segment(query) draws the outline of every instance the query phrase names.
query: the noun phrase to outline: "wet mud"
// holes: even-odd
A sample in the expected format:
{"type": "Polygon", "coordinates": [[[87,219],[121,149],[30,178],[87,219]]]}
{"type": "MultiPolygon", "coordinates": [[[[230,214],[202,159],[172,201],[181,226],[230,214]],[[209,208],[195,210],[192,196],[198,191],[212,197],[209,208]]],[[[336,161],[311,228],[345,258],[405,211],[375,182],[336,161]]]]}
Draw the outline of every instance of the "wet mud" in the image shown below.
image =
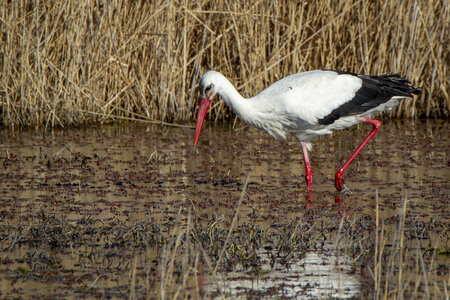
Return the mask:
{"type": "Polygon", "coordinates": [[[260,131],[246,127],[234,129],[228,126],[205,127],[197,147],[193,147],[193,129],[131,124],[72,130],[60,130],[47,133],[28,131],[12,133],[6,131],[0,132],[0,252],[0,298],[35,298],[76,297],[106,298],[134,296],[138,298],[204,297],[305,298],[357,298],[374,295],[376,288],[400,287],[403,295],[439,297],[448,295],[449,253],[449,124],[443,121],[387,121],[344,174],[346,184],[352,191],[348,194],[336,193],[333,176],[371,129],[363,125],[317,139],[313,144],[311,159],[314,177],[312,193],[306,193],[301,148],[297,140],[277,141],[260,131]]]}

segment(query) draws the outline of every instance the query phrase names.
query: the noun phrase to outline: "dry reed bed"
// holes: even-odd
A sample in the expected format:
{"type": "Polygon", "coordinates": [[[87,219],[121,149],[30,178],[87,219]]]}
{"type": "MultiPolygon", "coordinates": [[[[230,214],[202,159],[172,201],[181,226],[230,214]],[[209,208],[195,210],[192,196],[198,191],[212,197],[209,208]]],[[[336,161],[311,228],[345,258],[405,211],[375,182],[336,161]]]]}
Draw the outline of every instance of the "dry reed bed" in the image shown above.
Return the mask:
{"type": "MultiPolygon", "coordinates": [[[[416,99],[404,102],[394,113],[397,117],[447,117],[450,104],[448,92],[448,76],[450,17],[449,6],[446,0],[420,1],[321,1],[313,4],[305,1],[270,2],[186,1],[118,1],[105,2],[81,0],[73,2],[61,1],[1,1],[0,6],[0,112],[2,125],[11,127],[32,126],[65,126],[124,119],[172,122],[180,123],[192,120],[196,109],[196,85],[202,73],[209,69],[215,69],[230,77],[245,96],[250,96],[276,80],[295,72],[321,68],[334,68],[370,74],[395,72],[406,76],[416,85],[423,87],[423,93],[416,99]]],[[[210,115],[216,120],[231,118],[223,102],[217,102],[210,115]]]]}

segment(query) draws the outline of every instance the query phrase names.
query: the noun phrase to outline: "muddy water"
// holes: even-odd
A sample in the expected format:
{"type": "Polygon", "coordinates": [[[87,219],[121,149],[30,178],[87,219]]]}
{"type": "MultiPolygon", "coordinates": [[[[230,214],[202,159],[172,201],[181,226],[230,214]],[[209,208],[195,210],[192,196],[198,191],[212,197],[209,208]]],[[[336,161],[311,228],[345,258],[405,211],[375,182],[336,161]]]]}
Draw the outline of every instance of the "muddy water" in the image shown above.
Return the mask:
{"type": "MultiPolygon", "coordinates": [[[[375,195],[377,189],[379,204],[379,218],[385,220],[396,219],[402,212],[402,200],[407,199],[408,221],[423,224],[448,224],[449,184],[449,125],[444,121],[385,122],[381,130],[356,159],[344,175],[350,194],[344,195],[335,192],[333,183],[335,171],[353,152],[370,129],[363,125],[315,140],[311,157],[314,176],[312,193],[306,195],[301,149],[294,138],[286,142],[275,141],[264,133],[253,128],[205,127],[197,148],[192,147],[193,129],[131,124],[74,130],[62,130],[44,134],[40,132],[0,133],[0,204],[2,251],[0,282],[0,296],[8,298],[40,294],[50,297],[65,295],[74,296],[88,294],[93,297],[123,297],[132,291],[142,296],[161,297],[160,280],[151,278],[163,278],[159,262],[162,253],[147,247],[116,248],[107,248],[114,242],[99,240],[97,245],[79,243],[69,238],[65,244],[48,237],[56,231],[44,231],[32,243],[24,237],[37,230],[54,226],[65,232],[64,228],[88,223],[100,226],[125,226],[145,220],[168,228],[178,222],[183,223],[192,214],[199,215],[198,222],[221,222],[229,225],[236,211],[238,215],[236,228],[243,224],[256,224],[265,231],[282,224],[309,222],[316,224],[335,218],[376,218],[375,195]],[[131,288],[130,280],[133,268],[137,271],[138,282],[131,288]],[[237,206],[247,179],[246,192],[242,204],[237,206]],[[57,223],[48,220],[64,220],[65,224],[57,223]]],[[[331,297],[350,298],[359,297],[370,276],[356,272],[352,266],[357,258],[338,253],[338,234],[329,236],[321,249],[290,257],[289,264],[276,264],[264,249],[255,251],[261,262],[257,277],[238,264],[231,270],[220,270],[213,276],[205,276],[199,294],[239,297],[249,292],[258,297],[270,291],[274,296],[322,298],[331,297]]],[[[441,227],[434,235],[431,231],[427,237],[405,241],[415,249],[417,244],[434,249],[448,249],[448,239],[443,238],[441,227]]],[[[438,284],[445,283],[449,261],[447,255],[433,257],[434,264],[444,270],[436,275],[438,284]]],[[[394,235],[398,224],[386,222],[385,227],[394,235]]]]}

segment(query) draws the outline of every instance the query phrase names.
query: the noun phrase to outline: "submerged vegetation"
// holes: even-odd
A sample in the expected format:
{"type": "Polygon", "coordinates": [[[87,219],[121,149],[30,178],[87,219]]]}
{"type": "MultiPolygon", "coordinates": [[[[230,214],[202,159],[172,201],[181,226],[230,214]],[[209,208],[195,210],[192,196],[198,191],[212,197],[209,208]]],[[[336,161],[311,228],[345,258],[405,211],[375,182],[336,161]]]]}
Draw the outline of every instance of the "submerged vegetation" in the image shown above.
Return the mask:
{"type": "MultiPolygon", "coordinates": [[[[13,226],[4,221],[0,224],[3,273],[12,286],[31,280],[44,283],[58,283],[59,287],[56,291],[47,290],[42,296],[51,298],[58,294],[108,298],[121,297],[156,299],[195,299],[233,296],[278,297],[285,295],[287,278],[276,278],[277,285],[263,290],[244,286],[244,280],[263,281],[272,272],[286,271],[289,277],[312,276],[294,268],[295,264],[309,252],[316,252],[328,257],[347,257],[348,261],[330,265],[344,274],[362,274],[355,277],[361,282],[359,290],[351,291],[354,297],[380,299],[436,298],[448,299],[447,281],[448,265],[439,262],[438,256],[448,256],[448,248],[437,249],[433,247],[436,238],[443,244],[448,244],[448,230],[445,223],[438,221],[423,222],[407,217],[407,199],[403,199],[403,211],[396,218],[379,218],[377,205],[377,214],[373,217],[367,215],[355,216],[342,215],[338,209],[311,208],[301,221],[295,220],[285,223],[273,223],[268,227],[259,221],[266,217],[256,212],[246,221],[236,221],[242,197],[232,221],[219,218],[214,214],[196,214],[195,204],[187,204],[171,222],[154,221],[149,214],[147,219],[131,222],[114,219],[100,220],[88,217],[70,221],[63,217],[48,217],[43,214],[32,222],[26,220],[13,226]],[[7,253],[23,251],[22,257],[18,260],[7,253]],[[236,278],[229,277],[229,272],[235,273],[236,278]],[[238,288],[230,288],[235,280],[238,288]]],[[[309,296],[311,291],[321,287],[297,284],[293,288],[292,298],[309,296]]],[[[23,295],[30,291],[15,288],[4,292],[7,297],[23,295]]]]}
{"type": "MultiPolygon", "coordinates": [[[[314,69],[340,69],[368,74],[385,73],[400,73],[422,88],[422,94],[415,99],[404,102],[392,113],[396,116],[415,117],[446,117],[449,109],[448,78],[450,10],[445,0],[421,1],[345,1],[295,2],[159,1],[122,1],[102,2],[85,0],[73,2],[59,1],[1,1],[0,7],[0,120],[2,125],[12,128],[27,126],[62,126],[111,121],[120,119],[180,123],[192,120],[196,107],[196,85],[202,73],[209,69],[215,69],[230,77],[244,96],[253,95],[271,83],[289,74],[314,69]]],[[[212,109],[211,117],[216,120],[230,118],[229,110],[219,101],[212,109]]]]}

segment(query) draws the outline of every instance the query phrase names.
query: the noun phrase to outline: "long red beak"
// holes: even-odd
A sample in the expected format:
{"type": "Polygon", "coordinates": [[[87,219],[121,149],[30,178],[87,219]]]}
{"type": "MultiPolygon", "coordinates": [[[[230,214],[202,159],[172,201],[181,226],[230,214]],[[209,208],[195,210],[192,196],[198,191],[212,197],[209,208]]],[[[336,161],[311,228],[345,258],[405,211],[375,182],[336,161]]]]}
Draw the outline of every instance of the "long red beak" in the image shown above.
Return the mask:
{"type": "Polygon", "coordinates": [[[211,102],[211,101],[208,97],[206,98],[201,98],[199,103],[199,107],[197,115],[196,129],[194,143],[195,147],[197,143],[200,135],[203,124],[207,113],[211,102]]]}

